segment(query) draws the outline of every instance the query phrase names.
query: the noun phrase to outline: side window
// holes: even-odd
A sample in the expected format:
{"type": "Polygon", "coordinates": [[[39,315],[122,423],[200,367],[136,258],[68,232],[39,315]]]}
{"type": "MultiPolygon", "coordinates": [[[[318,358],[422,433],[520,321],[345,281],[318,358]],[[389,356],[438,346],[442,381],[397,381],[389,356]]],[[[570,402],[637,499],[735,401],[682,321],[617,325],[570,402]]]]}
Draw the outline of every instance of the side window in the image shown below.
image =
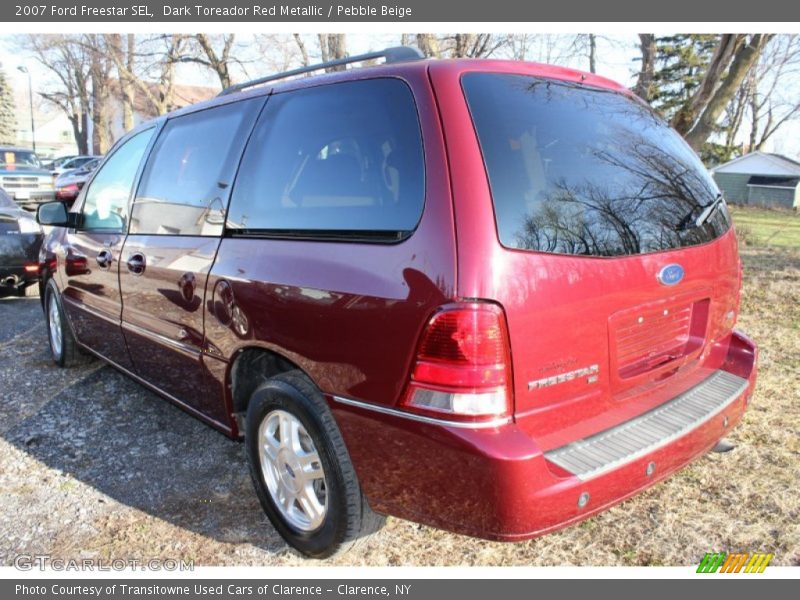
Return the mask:
{"type": "Polygon", "coordinates": [[[134,179],[145,151],[154,132],[152,127],[133,136],[116,149],[95,175],[87,191],[82,210],[82,229],[89,230],[99,229],[115,231],[125,231],[127,224],[128,204],[134,179]]]}
{"type": "Polygon", "coordinates": [[[348,82],[283,93],[271,97],[246,149],[234,189],[227,224],[229,230],[301,234],[324,237],[326,233],[384,234],[396,240],[416,228],[424,203],[424,162],[420,127],[413,97],[408,86],[400,80],[387,78],[348,82]]]}
{"type": "Polygon", "coordinates": [[[173,118],[165,125],[154,146],[144,171],[132,209],[130,234],[146,234],[212,236],[221,234],[230,186],[240,157],[240,153],[263,99],[252,99],[173,118]]]}

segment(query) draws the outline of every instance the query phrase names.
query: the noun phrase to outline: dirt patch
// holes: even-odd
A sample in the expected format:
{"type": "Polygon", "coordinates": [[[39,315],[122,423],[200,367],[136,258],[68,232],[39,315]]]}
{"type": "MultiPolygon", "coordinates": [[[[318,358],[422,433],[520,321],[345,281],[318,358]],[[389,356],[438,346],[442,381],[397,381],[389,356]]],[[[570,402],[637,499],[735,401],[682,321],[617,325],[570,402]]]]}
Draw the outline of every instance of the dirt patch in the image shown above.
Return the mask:
{"type": "MultiPolygon", "coordinates": [[[[0,404],[0,564],[11,564],[19,554],[47,553],[60,558],[85,557],[194,560],[196,565],[290,565],[309,564],[286,547],[263,515],[250,485],[242,446],[221,436],[114,371],[96,364],[76,370],[58,371],[49,361],[40,308],[34,299],[1,301],[0,307],[0,360],[3,395],[0,404]]],[[[729,438],[737,446],[730,454],[706,456],[662,484],[586,522],[536,540],[513,544],[495,543],[458,536],[393,518],[371,542],[331,563],[345,565],[691,565],[711,550],[772,552],[773,564],[800,565],[800,391],[800,249],[750,247],[743,249],[746,278],[739,325],[761,344],[760,379],[748,413],[729,438]]]]}

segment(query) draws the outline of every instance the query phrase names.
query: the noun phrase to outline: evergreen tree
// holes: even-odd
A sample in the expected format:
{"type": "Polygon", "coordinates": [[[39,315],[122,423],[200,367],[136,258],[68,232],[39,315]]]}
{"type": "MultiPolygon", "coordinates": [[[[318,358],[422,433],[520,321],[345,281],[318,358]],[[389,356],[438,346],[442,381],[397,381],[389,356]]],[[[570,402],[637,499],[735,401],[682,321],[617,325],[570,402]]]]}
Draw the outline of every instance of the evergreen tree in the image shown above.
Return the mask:
{"type": "Polygon", "coordinates": [[[719,40],[719,35],[697,34],[681,34],[672,36],[656,38],[656,70],[653,77],[653,105],[665,118],[670,119],[683,107],[701,82],[719,40]]]}
{"type": "Polygon", "coordinates": [[[13,93],[1,66],[0,69],[0,144],[15,144],[17,135],[16,108],[13,93]]]}

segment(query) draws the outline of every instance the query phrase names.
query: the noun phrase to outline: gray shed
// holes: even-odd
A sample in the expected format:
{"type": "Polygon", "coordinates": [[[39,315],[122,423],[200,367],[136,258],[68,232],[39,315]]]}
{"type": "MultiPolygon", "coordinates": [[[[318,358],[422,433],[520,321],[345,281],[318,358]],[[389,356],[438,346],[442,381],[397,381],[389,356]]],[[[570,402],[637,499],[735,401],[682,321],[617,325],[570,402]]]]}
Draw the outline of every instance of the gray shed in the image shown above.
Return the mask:
{"type": "Polygon", "coordinates": [[[757,151],[739,157],[712,169],[713,177],[729,202],[736,204],[788,208],[798,208],[800,204],[800,162],[781,155],[757,151]]]}

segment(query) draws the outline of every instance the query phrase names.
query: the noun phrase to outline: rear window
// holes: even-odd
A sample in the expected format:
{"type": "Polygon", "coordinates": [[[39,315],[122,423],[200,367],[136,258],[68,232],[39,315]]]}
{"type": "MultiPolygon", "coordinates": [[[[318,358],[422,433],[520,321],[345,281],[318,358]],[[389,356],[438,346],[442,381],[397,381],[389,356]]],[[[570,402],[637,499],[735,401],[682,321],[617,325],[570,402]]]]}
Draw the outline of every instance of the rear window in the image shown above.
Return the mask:
{"type": "Polygon", "coordinates": [[[424,204],[424,171],[422,142],[416,109],[410,89],[400,80],[387,78],[340,83],[278,94],[270,98],[249,142],[239,170],[226,224],[229,230],[240,233],[313,238],[342,237],[388,241],[402,239],[416,227],[424,204]]]}
{"type": "Polygon", "coordinates": [[[518,75],[471,73],[463,76],[462,83],[481,147],[493,198],[499,237],[504,246],[525,250],[592,256],[621,256],[654,252],[708,242],[728,230],[731,221],[723,202],[705,220],[700,218],[720,192],[697,156],[667,124],[645,106],[621,94],[577,85],[518,75]]]}

